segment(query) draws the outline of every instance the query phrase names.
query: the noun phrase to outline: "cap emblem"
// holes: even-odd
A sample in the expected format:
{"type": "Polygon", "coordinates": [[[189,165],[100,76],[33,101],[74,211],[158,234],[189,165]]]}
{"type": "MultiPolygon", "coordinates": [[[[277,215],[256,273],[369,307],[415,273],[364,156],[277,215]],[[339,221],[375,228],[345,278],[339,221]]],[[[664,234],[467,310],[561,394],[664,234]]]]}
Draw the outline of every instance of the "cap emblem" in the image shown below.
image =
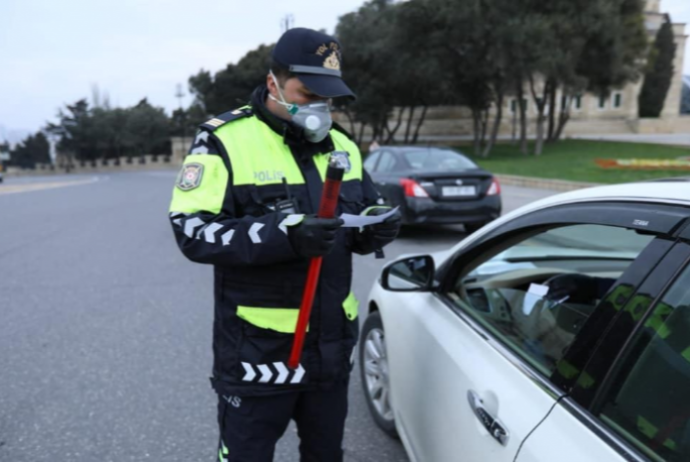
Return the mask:
{"type": "Polygon", "coordinates": [[[340,70],[341,68],[340,61],[338,55],[336,51],[333,51],[326,59],[323,64],[323,67],[326,68],[336,70],[340,70]]]}

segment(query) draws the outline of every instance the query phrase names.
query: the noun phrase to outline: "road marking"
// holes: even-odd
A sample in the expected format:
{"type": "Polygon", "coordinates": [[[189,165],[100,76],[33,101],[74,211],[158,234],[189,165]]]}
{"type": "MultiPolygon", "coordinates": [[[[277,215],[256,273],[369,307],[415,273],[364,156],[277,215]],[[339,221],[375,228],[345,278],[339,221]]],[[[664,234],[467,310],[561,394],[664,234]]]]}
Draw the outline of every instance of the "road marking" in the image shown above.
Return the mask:
{"type": "Polygon", "coordinates": [[[101,180],[97,177],[96,177],[85,180],[78,180],[58,182],[36,183],[5,185],[0,184],[0,195],[20,193],[28,192],[58,188],[71,186],[75,186],[95,183],[101,180]]]}

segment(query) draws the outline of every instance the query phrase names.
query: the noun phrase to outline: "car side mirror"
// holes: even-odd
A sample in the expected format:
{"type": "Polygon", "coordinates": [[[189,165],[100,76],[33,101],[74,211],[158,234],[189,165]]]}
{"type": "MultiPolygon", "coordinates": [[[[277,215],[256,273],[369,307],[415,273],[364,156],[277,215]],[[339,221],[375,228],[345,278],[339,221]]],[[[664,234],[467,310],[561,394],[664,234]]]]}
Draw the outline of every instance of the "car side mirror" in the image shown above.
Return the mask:
{"type": "Polygon", "coordinates": [[[432,257],[427,254],[422,256],[409,257],[388,264],[384,269],[381,278],[381,285],[385,290],[399,292],[411,292],[415,291],[419,292],[432,291],[434,287],[435,263],[432,257]]]}

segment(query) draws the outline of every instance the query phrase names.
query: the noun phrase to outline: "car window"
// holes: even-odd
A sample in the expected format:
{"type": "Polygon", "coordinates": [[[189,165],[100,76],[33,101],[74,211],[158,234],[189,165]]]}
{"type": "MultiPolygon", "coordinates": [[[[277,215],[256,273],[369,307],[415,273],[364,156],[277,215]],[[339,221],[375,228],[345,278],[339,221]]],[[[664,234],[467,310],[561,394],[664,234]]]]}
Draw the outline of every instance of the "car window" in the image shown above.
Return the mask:
{"type": "MultiPolygon", "coordinates": [[[[682,272],[647,318],[642,320],[641,328],[623,357],[620,370],[616,375],[595,413],[603,422],[654,460],[678,462],[690,460],[690,266],[682,272]]],[[[637,319],[642,318],[642,312],[637,319]]]]}
{"type": "Polygon", "coordinates": [[[376,161],[377,161],[381,154],[379,151],[377,151],[370,154],[369,155],[366,159],[364,163],[364,168],[369,172],[373,172],[376,165],[376,161]]]}
{"type": "Polygon", "coordinates": [[[396,163],[395,155],[387,151],[383,153],[381,159],[376,169],[377,172],[388,172],[393,170],[396,163]]]}
{"type": "Polygon", "coordinates": [[[452,171],[472,169],[478,168],[477,165],[461,154],[451,150],[430,148],[421,148],[417,149],[410,149],[403,151],[403,156],[412,169],[421,170],[448,170],[452,171]]]}
{"type": "Polygon", "coordinates": [[[469,272],[463,270],[448,295],[454,303],[474,318],[501,341],[545,376],[550,378],[580,329],[608,290],[647,245],[653,240],[654,236],[637,234],[634,230],[600,225],[573,225],[534,232],[528,237],[496,249],[495,244],[476,260],[469,272]]]}

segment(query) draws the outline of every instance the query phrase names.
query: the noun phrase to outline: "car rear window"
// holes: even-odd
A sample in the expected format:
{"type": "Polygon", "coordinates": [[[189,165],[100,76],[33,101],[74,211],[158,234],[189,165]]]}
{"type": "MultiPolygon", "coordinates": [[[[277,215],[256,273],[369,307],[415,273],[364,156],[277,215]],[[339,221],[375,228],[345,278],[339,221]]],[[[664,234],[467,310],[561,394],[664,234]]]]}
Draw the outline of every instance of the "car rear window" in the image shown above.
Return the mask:
{"type": "Polygon", "coordinates": [[[419,170],[449,170],[454,171],[478,168],[476,164],[460,153],[450,150],[445,149],[423,148],[406,150],[403,152],[403,156],[412,169],[419,170]]]}

